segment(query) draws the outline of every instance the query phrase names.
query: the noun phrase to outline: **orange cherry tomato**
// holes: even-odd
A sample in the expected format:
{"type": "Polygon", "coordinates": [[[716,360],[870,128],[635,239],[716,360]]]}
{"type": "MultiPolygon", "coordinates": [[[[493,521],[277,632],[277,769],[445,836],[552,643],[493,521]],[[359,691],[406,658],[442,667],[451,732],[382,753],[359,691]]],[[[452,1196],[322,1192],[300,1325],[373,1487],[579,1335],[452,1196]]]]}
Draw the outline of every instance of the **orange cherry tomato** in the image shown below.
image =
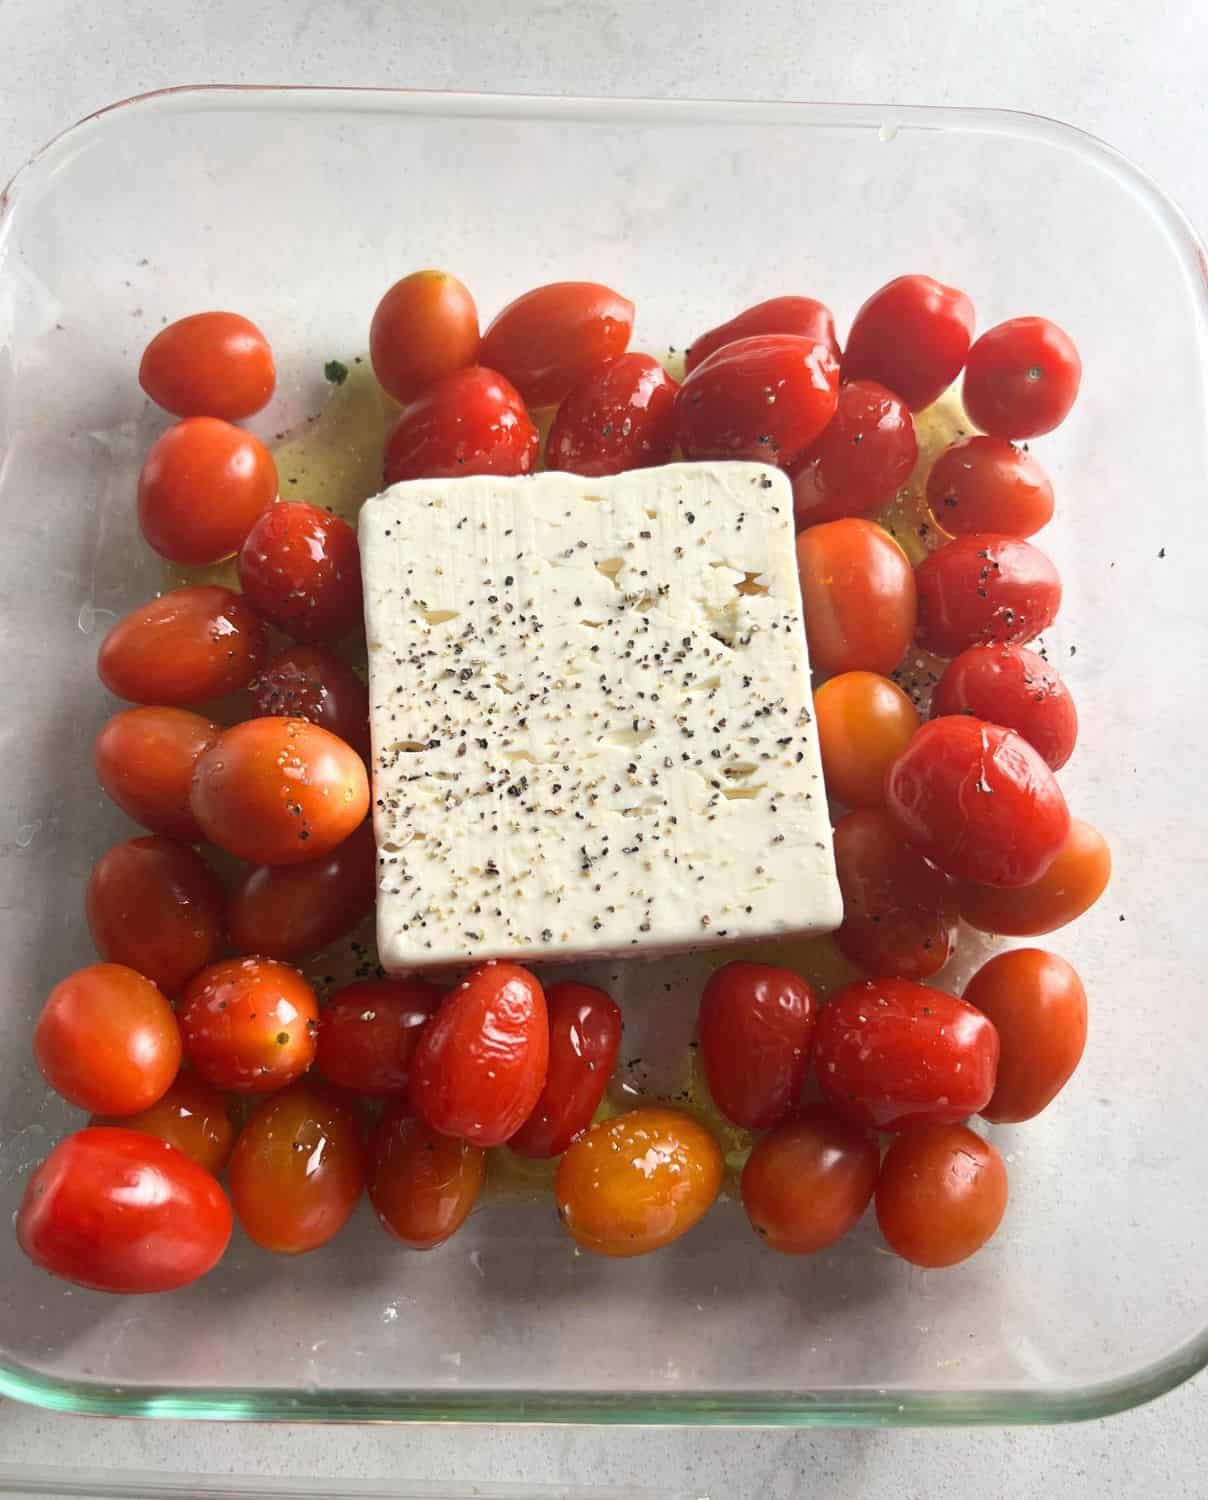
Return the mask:
{"type": "Polygon", "coordinates": [[[479,344],[479,325],[476,305],[467,288],[455,277],[439,270],[421,270],[395,283],[382,297],[372,319],[369,345],[371,362],[380,385],[398,402],[407,404],[428,385],[453,372],[475,363],[479,344]]]}
{"type": "Polygon", "coordinates": [[[216,585],[190,585],[169,592],[135,608],[112,626],[99,647],[97,666],[102,684],[117,696],[133,702],[164,706],[179,706],[201,703],[241,690],[251,680],[266,655],[264,624],[240,594],[216,585]]]}
{"type": "Polygon", "coordinates": [[[443,998],[439,989],[418,979],[356,981],[336,992],[323,1008],[318,1031],[316,1067],[330,1082],[362,1094],[373,1096],[406,1096],[412,1057],[424,1029],[443,998]]]}
{"type": "Polygon", "coordinates": [[[152,831],[190,844],[203,839],[189,802],[195,764],[204,750],[214,743],[221,732],[221,725],[187,710],[165,707],[137,707],[119,711],[102,726],[94,741],[93,758],[98,781],[103,791],[130,817],[152,831]]]}
{"type": "MultiPolygon", "coordinates": [[[[234,1104],[193,1072],[181,1071],[160,1100],[136,1114],[120,1117],[120,1127],[155,1137],[177,1148],[202,1168],[216,1176],[224,1169],[233,1148],[237,1127],[234,1104]]],[[[97,1117],[90,1123],[98,1125],[115,1123],[104,1117],[97,1117]]]]}
{"type": "Polygon", "coordinates": [[[270,346],[261,331],[247,319],[234,313],[215,311],[186,316],[162,329],[147,346],[140,363],[139,383],[153,402],[179,417],[208,416],[236,422],[264,408],[275,388],[275,368],[270,346]]]}
{"type": "Polygon", "coordinates": [[[258,716],[302,717],[338,736],[368,760],[370,749],[368,688],[347,662],[324,646],[299,644],[290,647],[273,658],[249,684],[248,692],[258,716]]]}
{"type": "Polygon", "coordinates": [[[562,282],[539,287],[514,300],[499,313],[483,335],[478,362],[510,380],[530,407],[555,404],[612,360],[624,353],[632,331],[634,304],[607,287],[589,282],[562,282]]]}
{"type": "Polygon", "coordinates": [[[827,676],[859,669],[888,676],[903,658],[914,636],[917,602],[914,572],[901,548],[884,529],[862,518],[847,518],[809,528],[797,537],[797,556],[810,658],[814,670],[827,676]]]}
{"type": "Polygon", "coordinates": [[[382,1225],[407,1246],[421,1250],[431,1249],[449,1239],[464,1222],[476,1202],[485,1174],[485,1152],[474,1143],[440,1134],[410,1114],[402,1099],[389,1106],[373,1130],[368,1151],[367,1180],[370,1199],[382,1225]]]}
{"type": "Polygon", "coordinates": [[[558,1156],[590,1124],[610,1079],[621,1041],[622,1019],[618,1005],[603,991],[571,980],[553,984],[546,992],[549,1027],[549,1060],[546,1080],[533,1111],[508,1142],[509,1149],[523,1156],[538,1159],[558,1156]]]}
{"type": "Polygon", "coordinates": [[[698,1022],[701,1056],[710,1092],[720,1111],[732,1122],[747,1129],[766,1129],[785,1119],[798,1103],[809,1065],[817,1005],[810,983],[790,970],[763,964],[733,960],[710,974],[702,992],[698,1022]]]}
{"type": "Polygon", "coordinates": [[[688,374],[718,349],[743,338],[772,334],[787,334],[805,337],[827,346],[836,360],[841,356],[830,308],[812,298],[801,296],[783,296],[759,303],[696,338],[685,354],[685,370],[688,374]]]}
{"type": "Polygon", "coordinates": [[[932,1268],[951,1266],[971,1256],[994,1234],[1002,1219],[1007,1203],[1007,1172],[996,1148],[962,1124],[924,1125],[898,1136],[884,1158],[876,1192],[876,1214],[881,1231],[893,1252],[916,1265],[932,1268]]]}
{"type": "Polygon", "coordinates": [[[217,1088],[242,1093],[266,1093],[281,1089],[304,1073],[313,1063],[319,1010],[313,989],[299,972],[272,960],[251,957],[222,960],[199,972],[185,989],[177,1012],[185,1054],[199,1075],[217,1088]]]}
{"type": "Polygon", "coordinates": [[[852,324],[843,358],[844,381],[869,380],[887,387],[916,411],[934,402],[958,376],[969,352],[974,323],[974,308],[967,295],[921,274],[900,276],[875,292],[860,308],[852,324]]]}
{"type": "Polygon", "coordinates": [[[929,472],[926,487],[927,504],[938,525],[948,534],[996,533],[1025,539],[1041,529],[1053,517],[1054,491],[1046,473],[1034,457],[1002,438],[975,434],[955,442],[940,455],[929,472]]]}
{"type": "Polygon", "coordinates": [[[240,582],[248,601],[264,618],[298,641],[335,640],[362,628],[362,586],[359,548],[356,533],[345,520],[317,507],[294,501],[279,501],[262,511],[244,540],[237,559],[240,582]]]}
{"type": "Polygon", "coordinates": [[[909,742],[921,722],[917,710],[902,690],[889,679],[871,672],[853,671],[829,679],[814,694],[814,708],[827,794],[852,808],[875,807],[883,804],[885,770],[909,742]]]}
{"type": "Polygon", "coordinates": [[[979,930],[1006,936],[1039,936],[1067,925],[1088,910],[1102,895],[1112,875],[1110,847],[1098,830],[1084,820],[1072,819],[1067,836],[1045,873],[1030,884],[1008,888],[961,882],[957,890],[962,919],[979,930]]]}

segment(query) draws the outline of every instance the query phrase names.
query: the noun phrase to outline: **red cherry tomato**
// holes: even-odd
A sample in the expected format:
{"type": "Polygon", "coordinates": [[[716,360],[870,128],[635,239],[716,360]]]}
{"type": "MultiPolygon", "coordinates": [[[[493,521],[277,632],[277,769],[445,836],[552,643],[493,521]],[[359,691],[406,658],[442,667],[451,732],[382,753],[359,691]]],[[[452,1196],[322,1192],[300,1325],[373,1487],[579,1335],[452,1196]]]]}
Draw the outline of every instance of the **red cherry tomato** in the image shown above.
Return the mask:
{"type": "Polygon", "coordinates": [[[441,1002],[441,991],[417,979],[356,981],[333,994],[320,1016],[316,1061],[317,1069],[331,1082],[361,1094],[376,1096],[406,1096],[411,1060],[424,1029],[441,1002]]]}
{"type": "Polygon", "coordinates": [[[876,1214],[882,1233],[893,1252],[912,1263],[927,1268],[947,1267],[968,1258],[985,1244],[1000,1224],[1007,1203],[1007,1177],[1002,1158],[994,1146],[961,1124],[929,1125],[903,1134],[892,1144],[883,1161],[876,1193],[876,1214]]]}
{"type": "Polygon", "coordinates": [[[634,304],[603,285],[584,282],[562,282],[539,287],[514,300],[497,315],[484,334],[479,354],[480,362],[512,382],[529,406],[544,406],[560,402],[570,391],[595,375],[599,369],[625,352],[632,331],[634,304]]]}
{"type": "Polygon", "coordinates": [[[101,789],[130,817],[152,831],[188,843],[200,842],[203,836],[189,805],[192,781],[197,759],[221,734],[221,725],[186,710],[163,707],[141,707],[122,710],[107,721],[98,733],[93,746],[94,766],[101,789]]]}
{"type": "Polygon", "coordinates": [[[245,540],[237,558],[240,581],[247,598],[260,615],[299,641],[335,640],[362,626],[362,590],[359,549],[355,531],[346,521],[319,508],[299,502],[277,502],[262,513],[245,540]]]}
{"type": "Polygon", "coordinates": [[[785,296],[768,300],[755,305],[698,337],[685,353],[685,371],[690,373],[716,351],[729,344],[748,337],[785,334],[808,338],[827,347],[836,360],[841,356],[831,310],[822,303],[804,296],[785,296]]]}
{"type": "Polygon", "coordinates": [[[367,760],[370,750],[368,689],[363,681],[344,660],[323,646],[294,645],[273,658],[250,683],[248,690],[257,716],[301,717],[322,727],[346,742],[367,760]]]}
{"type": "Polygon", "coordinates": [[[123,1129],[156,1137],[181,1151],[199,1166],[216,1176],[224,1169],[233,1147],[237,1126],[234,1104],[193,1072],[182,1071],[161,1098],[145,1110],[114,1120],[99,1116],[90,1122],[94,1125],[120,1124],[123,1129]]]}
{"type": "Polygon", "coordinates": [[[173,1290],[201,1277],[220,1259],[229,1240],[232,1222],[230,1204],[215,1179],[172,1145],[135,1130],[89,1126],[62,1141],[29,1179],[16,1219],[19,1247],[34,1263],[51,1274],[90,1289],[115,1293],[147,1293],[173,1290]]]}
{"type": "Polygon", "coordinates": [[[1028,453],[999,437],[976,435],[956,441],[940,455],[929,472],[926,489],[927,503],[938,525],[948,534],[993,533],[1027,538],[1051,521],[1054,508],[1053,486],[1041,465],[1028,453]]]}
{"type": "Polygon", "coordinates": [[[218,1088],[241,1093],[265,1093],[280,1089],[307,1070],[314,1059],[318,1009],[313,989],[297,971],[269,959],[251,958],[225,959],[202,970],[186,988],[177,1013],[186,1056],[199,1075],[218,1088]]]}
{"type": "Polygon", "coordinates": [[[161,706],[178,706],[201,703],[241,690],[251,679],[267,654],[263,622],[241,595],[220,586],[190,584],[139,605],[112,626],[100,645],[97,662],[98,674],[107,690],[130,701],[161,706]]]}
{"type": "Polygon", "coordinates": [[[549,1059],[546,1079],[534,1109],[508,1143],[511,1150],[525,1157],[541,1159],[561,1155],[575,1138],[588,1128],[603,1096],[616,1060],[622,1033],[621,1011],[604,991],[570,980],[552,985],[546,992],[549,1032],[549,1059]]]}
{"type": "Polygon", "coordinates": [[[958,889],[961,916],[969,925],[983,931],[1010,936],[1038,936],[1055,930],[1078,918],[1100,898],[1110,879],[1112,855],[1104,838],[1091,824],[1072,818],[1069,832],[1055,858],[1038,881],[1010,889],[962,881],[958,889]]]}
{"type": "Polygon", "coordinates": [[[1019,317],[997,325],[980,336],[969,351],[962,393],[964,406],[971,421],[985,432],[1008,439],[1028,439],[1050,432],[1066,418],[1077,396],[1081,377],[1081,361],[1073,342],[1057,325],[1038,317],[1019,317]]]}
{"type": "Polygon", "coordinates": [[[597,477],[668,463],[675,445],[675,395],[679,387],[654,357],[631,352],[620,357],[570,392],[559,407],[546,444],[546,468],[597,477]]]}
{"type": "Polygon", "coordinates": [[[400,415],[386,437],[383,459],[385,484],[420,478],[453,478],[487,474],[513,476],[530,473],[537,459],[539,436],[515,387],[492,369],[475,367],[451,374],[425,389],[400,415]]]}
{"type": "Polygon", "coordinates": [[[1040,755],[1017,733],[969,716],[934,719],[921,728],[886,776],[886,808],[901,834],[950,875],[995,886],[1024,886],[1040,878],[1058,854],[1069,832],[1069,812],[1058,784],[1040,755]]]}
{"type": "Polygon", "coordinates": [[[917,638],[920,645],[938,655],[952,657],[973,645],[997,643],[1026,644],[1051,625],[1059,610],[1062,592],[1059,574],[1047,555],[1026,541],[1004,536],[981,533],[958,537],[928,555],[916,570],[918,605],[917,638]]]}
{"type": "Polygon", "coordinates": [[[271,350],[262,332],[247,319],[234,313],[214,311],[188,316],[165,327],[153,338],[142,355],[138,381],[151,400],[178,417],[208,416],[233,421],[242,420],[265,407],[275,387],[275,368],[271,350]]]}
{"type": "Polygon", "coordinates": [[[437,1133],[423,1121],[410,1116],[403,1101],[397,1101],[385,1111],[372,1132],[368,1154],[367,1173],[369,1196],[382,1225],[411,1249],[429,1250],[449,1239],[462,1225],[475,1204],[485,1176],[485,1152],[476,1144],[437,1133]]]}
{"type": "Polygon", "coordinates": [[[851,381],[840,387],[835,415],[797,462],[792,471],[795,523],[798,530],[821,522],[867,514],[891,498],[910,476],[917,458],[918,447],[913,420],[907,406],[889,390],[870,381],[851,381]]]}
{"type": "Polygon", "coordinates": [[[885,769],[906,746],[919,726],[919,714],[906,694],[890,679],[868,672],[845,672],[826,681],[814,695],[814,714],[828,796],[853,807],[876,807],[883,803],[885,769]]]}
{"type": "Polygon", "coordinates": [[[171,996],[187,981],[214,957],[222,938],[223,890],[218,878],[193,849],[161,837],[140,837],[113,847],[94,864],[86,890],[86,915],[94,945],[103,960],[133,968],[171,996]]]}
{"type": "Polygon", "coordinates": [[[701,1056],[710,1092],[719,1109],[733,1123],[748,1129],[766,1129],[783,1121],[796,1108],[808,1070],[817,1009],[815,994],[807,981],[788,969],[734,960],[715,971],[706,982],[701,998],[698,1026],[701,1056]]]}
{"type": "Polygon", "coordinates": [[[837,991],[820,1014],[816,1032],[815,1069],[821,1090],[841,1115],[861,1125],[888,1130],[961,1120],[982,1110],[993,1093],[1000,1047],[994,1025],[981,1013],[955,996],[904,979],[879,977],[855,982],[837,991]]]}
{"type": "Polygon", "coordinates": [[[750,460],[789,469],[831,420],[836,410],[839,374],[837,361],[825,344],[792,335],[768,335],[740,340],[721,347],[687,376],[677,396],[677,435],[685,457],[690,460],[750,460]]]}
{"type": "Polygon", "coordinates": [[[1013,729],[1025,738],[1055,772],[1067,762],[1076,744],[1078,721],[1074,702],[1064,682],[1044,659],[1020,645],[1006,644],[973,646],[950,661],[933,693],[930,712],[933,718],[966,713],[1013,729]]]}
{"type": "Polygon", "coordinates": [[[530,972],[513,964],[491,962],[478,967],[448,993],[422,1035],[411,1058],[409,1097],[416,1112],[438,1131],[489,1146],[507,1141],[532,1113],[545,1082],[548,1061],[549,1033],[545,998],[540,984],[530,972]]]}
{"type": "Polygon", "coordinates": [[[798,536],[796,546],[810,659],[815,671],[826,676],[858,670],[887,675],[898,665],[910,645],[916,622],[916,577],[902,549],[886,531],[864,519],[849,518],[809,528],[798,536]]]}
{"type": "Polygon", "coordinates": [[[951,385],[966,362],[974,325],[974,306],[962,292],[922,275],[905,275],[888,283],[863,303],[854,320],[843,357],[843,380],[872,380],[888,388],[916,411],[930,405],[951,385]]]}
{"type": "Polygon", "coordinates": [[[372,365],[378,381],[394,399],[404,404],[414,399],[426,386],[475,362],[479,344],[478,312],[469,290],[454,276],[438,270],[420,270],[395,283],[380,300],[371,323],[369,348],[372,365]]]}

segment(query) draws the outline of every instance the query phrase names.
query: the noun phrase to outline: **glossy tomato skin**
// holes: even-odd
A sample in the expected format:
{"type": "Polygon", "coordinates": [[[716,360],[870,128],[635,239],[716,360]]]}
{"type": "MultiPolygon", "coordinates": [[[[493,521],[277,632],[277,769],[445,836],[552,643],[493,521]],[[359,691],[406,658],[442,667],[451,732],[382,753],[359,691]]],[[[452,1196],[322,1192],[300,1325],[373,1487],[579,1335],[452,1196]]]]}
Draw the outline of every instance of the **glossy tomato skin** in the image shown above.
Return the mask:
{"type": "Polygon", "coordinates": [[[417,979],[383,979],[358,981],[339,989],[323,1008],[318,1029],[316,1067],[332,1083],[366,1096],[406,1098],[411,1061],[420,1037],[443,997],[436,987],[417,979]]]}
{"type": "Polygon", "coordinates": [[[267,655],[264,623],[240,594],[216,585],[190,585],[170,591],[132,610],[112,626],[99,647],[97,666],[102,684],[117,696],[136,703],[160,706],[181,706],[203,703],[245,688],[267,655]]]}
{"type": "Polygon", "coordinates": [[[423,1033],[410,1060],[409,1097],[416,1112],[439,1132],[473,1141],[483,1147],[500,1144],[512,1137],[533,1111],[544,1085],[548,1066],[549,1030],[545,996],[539,983],[530,972],[511,963],[489,962],[479,966],[447,994],[423,1033]]]}
{"type": "Polygon", "coordinates": [[[837,361],[840,355],[833,316],[829,308],[814,299],[802,296],[785,296],[767,300],[748,308],[731,319],[699,336],[685,353],[685,370],[689,374],[720,348],[744,338],[765,335],[793,335],[807,338],[826,346],[837,361]]]}
{"type": "Polygon", "coordinates": [[[381,386],[397,401],[404,404],[414,399],[427,385],[475,362],[479,344],[478,310],[469,291],[456,277],[439,270],[420,270],[396,282],[380,300],[371,322],[369,348],[374,372],[381,386]]]}
{"type": "Polygon", "coordinates": [[[175,995],[190,977],[214,958],[222,939],[224,894],[218,877],[192,848],[158,836],[147,836],[114,846],[94,864],[86,889],[86,915],[95,948],[103,961],[125,965],[144,975],[168,995],[175,995]]]}
{"type": "Polygon", "coordinates": [[[797,529],[840,518],[866,515],[890,499],[909,477],[917,460],[918,444],[910,409],[895,394],[872,381],[849,381],[840,387],[835,415],[792,468],[794,516],[797,529]]]}
{"type": "Polygon", "coordinates": [[[961,396],[969,419],[986,433],[1017,440],[1036,437],[1052,431],[1066,418],[1077,396],[1081,377],[1081,361],[1073,341],[1056,325],[1043,318],[1021,316],[998,325],[981,335],[970,349],[961,396]]]}
{"type": "Polygon", "coordinates": [[[597,478],[669,462],[675,445],[676,423],[675,399],[678,386],[657,360],[646,354],[628,353],[619,357],[569,393],[558,408],[546,445],[546,468],[597,478]]]}
{"type": "Polygon", "coordinates": [[[796,546],[810,659],[814,672],[827,676],[856,670],[888,675],[900,662],[911,643],[916,623],[916,585],[914,571],[899,545],[886,531],[865,519],[849,518],[809,528],[798,536],[796,546]]]}
{"type": "Polygon", "coordinates": [[[863,1126],[884,1130],[900,1130],[926,1124],[959,1121],[979,1112],[992,1097],[999,1055],[998,1037],[992,1022],[958,997],[903,979],[879,977],[851,983],[835,993],[819,1017],[815,1048],[815,1072],[823,1094],[843,1117],[863,1126]]]}
{"type": "Polygon", "coordinates": [[[165,432],[151,447],[140,471],[137,494],[139,522],[146,542],[161,556],[185,566],[208,566],[236,553],[261,512],[277,497],[277,472],[271,453],[252,434],[214,417],[187,418],[165,432]]]}
{"type": "Polygon", "coordinates": [[[1078,720],[1073,698],[1061,677],[1042,657],[1017,644],[971,646],[949,663],[933,693],[930,712],[932,718],[966,713],[1014,729],[1035,748],[1052,770],[1057,771],[1068,761],[1077,740],[1078,720]]]}
{"type": "Polygon", "coordinates": [[[417,478],[453,478],[487,474],[510,477],[530,473],[537,459],[539,435],[516,388],[494,369],[477,367],[455,372],[425,389],[400,415],[387,435],[382,459],[386,485],[417,478]]]}
{"type": "Polygon", "coordinates": [[[217,1088],[237,1093],[267,1093],[286,1087],[310,1067],[314,1059],[319,1010],[313,989],[297,971],[269,959],[248,957],[222,960],[201,971],[185,989],[177,1013],[186,1057],[198,1074],[217,1088]]]}
{"type": "Polygon", "coordinates": [[[912,410],[919,411],[937,399],[958,376],[969,352],[974,324],[974,306],[963,293],[923,275],[906,275],[889,282],[863,303],[854,320],[843,357],[844,381],[866,380],[880,383],[901,398],[912,410]]]}
{"type": "Polygon", "coordinates": [[[791,971],[765,964],[732,961],[711,974],[702,993],[698,1022],[701,1059],[711,1094],[720,1111],[733,1123],[748,1129],[767,1129],[788,1118],[798,1103],[807,1074],[817,1012],[817,1000],[808,981],[791,971]]]}
{"type": "Polygon", "coordinates": [[[1058,572],[1047,555],[1025,540],[980,532],[956,538],[928,555],[916,570],[918,601],[917,641],[926,649],[949,658],[977,644],[1027,644],[1055,620],[1063,596],[1058,572]]]}
{"type": "Polygon", "coordinates": [[[142,1133],[162,1140],[181,1151],[200,1167],[215,1176],[221,1173],[228,1160],[235,1141],[237,1121],[234,1103],[193,1072],[182,1070],[162,1097],[152,1105],[136,1114],[121,1117],[117,1120],[98,1116],[89,1123],[95,1125],[119,1124],[123,1129],[142,1133]]]}
{"type": "Polygon", "coordinates": [[[278,502],[261,513],[242,545],[238,559],[239,581],[250,603],[260,615],[297,641],[337,640],[362,626],[362,587],[359,548],[355,531],[345,520],[319,508],[300,502],[278,502]]]}
{"type": "Polygon", "coordinates": [[[254,414],[267,404],[275,388],[275,367],[269,344],[258,328],[246,318],[233,313],[217,311],[191,315],[168,325],[155,336],[144,351],[139,368],[139,383],[152,401],[180,418],[207,416],[235,422],[254,414]]]}
{"type": "Polygon", "coordinates": [[[1111,849],[1100,832],[1084,820],[1071,819],[1069,832],[1055,858],[1037,881],[1010,889],[963,881],[957,885],[961,916],[970,925],[982,931],[1008,936],[1036,936],[1051,932],[1077,919],[1101,897],[1111,878],[1111,849]]]}
{"type": "Polygon", "coordinates": [[[215,1179],[169,1143],[129,1129],[88,1126],[62,1141],[29,1179],[16,1219],[18,1241],[25,1255],[50,1274],[94,1290],[115,1293],[147,1293],[173,1290],[200,1278],[218,1262],[229,1240],[232,1224],[230,1203],[215,1179]]]}
{"type": "Polygon", "coordinates": [[[93,747],[94,766],[101,789],[130,817],[152,831],[186,843],[200,842],[203,836],[190,807],[190,796],[193,773],[200,754],[217,740],[222,727],[213,721],[183,709],[160,707],[139,707],[122,710],[109,719],[98,732],[93,747]]]}
{"type": "Polygon", "coordinates": [[[546,1079],[533,1111],[508,1142],[509,1149],[527,1158],[542,1159],[561,1155],[576,1137],[588,1128],[604,1094],[618,1054],[622,1032],[622,1019],[619,1007],[604,991],[571,980],[553,984],[546,992],[549,1033],[549,1059],[546,1079]]]}
{"type": "Polygon", "coordinates": [[[274,657],[249,684],[248,690],[256,715],[305,718],[347,742],[366,760],[370,752],[368,688],[351,666],[329,649],[316,645],[293,645],[274,657]]]}
{"type": "Polygon", "coordinates": [[[717,350],[685,378],[676,399],[677,436],[686,460],[749,460],[789,469],[835,415],[838,390],[838,365],[827,345],[793,335],[767,335],[735,341],[717,350]]]}
{"type": "Polygon", "coordinates": [[[887,767],[906,746],[920,724],[917,709],[901,689],[888,678],[869,672],[848,672],[829,679],[814,694],[814,712],[828,796],[853,808],[881,806],[884,795],[884,780],[887,767]]]}
{"type": "Polygon", "coordinates": [[[890,1248],[905,1260],[924,1268],[940,1268],[960,1263],[981,1248],[997,1229],[1005,1212],[1008,1191],[1005,1165],[996,1148],[964,1125],[927,1125],[899,1136],[885,1156],[876,1193],[876,1212],[879,1225],[890,1248]]]}
{"type": "Polygon", "coordinates": [[[484,334],[479,355],[481,363],[506,377],[530,406],[544,406],[560,402],[568,393],[626,351],[632,329],[635,305],[604,285],[584,282],[562,282],[539,287],[516,299],[498,314],[484,334]]]}
{"type": "Polygon", "coordinates": [[[927,503],[938,525],[948,534],[994,533],[1027,539],[1051,520],[1054,508],[1053,487],[1046,473],[1034,458],[1005,439],[976,434],[956,441],[940,455],[929,472],[926,488],[927,503]]]}
{"type": "Polygon", "coordinates": [[[1070,829],[1068,807],[1051,771],[1033,747],[1014,731],[962,715],[932,720],[921,728],[886,774],[886,807],[901,834],[950,876],[1002,887],[1024,886],[1040,878],[1061,849],[1070,829]]]}
{"type": "Polygon", "coordinates": [[[400,1099],[388,1107],[373,1129],[368,1150],[367,1182],[370,1199],[382,1225],[411,1249],[426,1250],[445,1242],[461,1227],[477,1200],[485,1175],[485,1153],[477,1144],[438,1133],[421,1120],[413,1117],[400,1099]]]}

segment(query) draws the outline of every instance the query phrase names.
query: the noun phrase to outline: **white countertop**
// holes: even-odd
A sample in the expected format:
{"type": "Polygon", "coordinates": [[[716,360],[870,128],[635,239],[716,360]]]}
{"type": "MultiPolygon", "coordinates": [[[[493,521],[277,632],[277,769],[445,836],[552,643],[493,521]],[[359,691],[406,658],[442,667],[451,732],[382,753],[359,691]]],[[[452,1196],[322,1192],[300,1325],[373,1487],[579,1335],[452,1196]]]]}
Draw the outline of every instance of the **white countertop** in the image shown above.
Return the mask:
{"type": "MultiPolygon", "coordinates": [[[[730,0],[730,4],[577,0],[270,0],[211,0],[186,21],[179,7],[137,0],[0,0],[0,182],[50,136],[87,112],[131,94],[179,83],[318,83],[666,97],[796,98],[809,100],[1002,106],[1057,116],[1102,136],[1149,171],[1208,234],[1208,181],[1201,150],[1208,128],[1203,62],[1208,54],[1208,10],[1194,0],[1158,0],[1147,10],[1131,0],[966,0],[959,13],[951,0],[865,0],[861,3],[730,0]]],[[[0,1460],[92,1471],[110,1469],[341,1481],[343,1494],[361,1478],[387,1485],[447,1484],[466,1494],[488,1479],[551,1485],[633,1486],[731,1500],[795,1500],[888,1495],[903,1500],[1137,1496],[1158,1500],[1201,1494],[1208,1465],[1207,1377],[1203,1377],[1144,1410],[1081,1427],[990,1431],[623,1431],[607,1429],[239,1426],[69,1418],[0,1402],[0,1460]]]]}

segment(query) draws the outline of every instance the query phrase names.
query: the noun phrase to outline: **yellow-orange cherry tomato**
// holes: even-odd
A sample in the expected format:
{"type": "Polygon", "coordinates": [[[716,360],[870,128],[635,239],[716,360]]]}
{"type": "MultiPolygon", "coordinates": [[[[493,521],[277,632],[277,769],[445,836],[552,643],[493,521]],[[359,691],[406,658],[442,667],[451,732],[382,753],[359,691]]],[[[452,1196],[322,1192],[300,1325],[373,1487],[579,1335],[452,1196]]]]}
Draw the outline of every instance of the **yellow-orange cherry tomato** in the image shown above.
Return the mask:
{"type": "Polygon", "coordinates": [[[1110,880],[1111,856],[1108,844],[1098,830],[1084,820],[1072,819],[1067,837],[1051,864],[1040,878],[1027,885],[1008,888],[961,882],[958,889],[960,913],[965,922],[979,930],[1006,936],[1038,936],[1055,930],[1077,919],[1099,899],[1110,880]]]}
{"type": "Polygon", "coordinates": [[[815,715],[827,792],[833,798],[853,808],[879,807],[883,804],[885,772],[919,727],[920,715],[904,692],[892,680],[871,672],[853,670],[827,680],[814,695],[815,715]]]}

